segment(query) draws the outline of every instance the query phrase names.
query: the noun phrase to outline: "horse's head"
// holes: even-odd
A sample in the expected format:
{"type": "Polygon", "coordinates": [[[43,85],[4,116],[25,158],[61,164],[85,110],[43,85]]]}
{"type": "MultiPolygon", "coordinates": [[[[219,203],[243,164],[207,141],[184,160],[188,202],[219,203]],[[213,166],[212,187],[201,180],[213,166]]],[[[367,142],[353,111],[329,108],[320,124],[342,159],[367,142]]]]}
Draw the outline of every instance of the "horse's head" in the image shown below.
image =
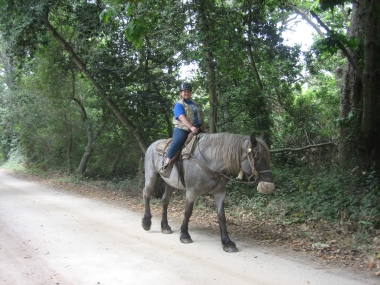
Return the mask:
{"type": "Polygon", "coordinates": [[[244,172],[252,174],[249,177],[253,176],[258,183],[257,189],[259,193],[265,194],[269,194],[273,193],[275,187],[273,181],[272,173],[270,169],[270,156],[269,149],[264,140],[264,133],[258,140],[253,133],[250,138],[250,143],[251,147],[247,151],[247,155],[249,163],[242,164],[242,168],[244,172]]]}

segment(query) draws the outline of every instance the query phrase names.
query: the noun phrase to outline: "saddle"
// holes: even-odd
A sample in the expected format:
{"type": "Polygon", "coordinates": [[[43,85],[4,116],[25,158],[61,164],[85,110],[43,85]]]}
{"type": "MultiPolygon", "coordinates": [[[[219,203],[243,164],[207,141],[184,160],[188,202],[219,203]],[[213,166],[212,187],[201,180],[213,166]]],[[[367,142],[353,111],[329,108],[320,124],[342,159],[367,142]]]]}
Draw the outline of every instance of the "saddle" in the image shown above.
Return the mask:
{"type": "MultiPolygon", "coordinates": [[[[181,159],[187,159],[190,157],[196,142],[197,138],[196,134],[190,132],[187,139],[184,144],[181,151],[181,159]]],[[[164,141],[158,144],[155,151],[159,154],[165,156],[166,156],[167,153],[169,149],[173,139],[169,138],[164,141]]],[[[179,152],[177,153],[176,153],[172,160],[173,162],[178,156],[179,152]]]]}
{"type": "MultiPolygon", "coordinates": [[[[176,153],[172,159],[168,166],[167,173],[168,177],[169,177],[173,167],[174,163],[177,163],[177,167],[179,171],[179,178],[181,181],[183,185],[185,185],[184,183],[182,167],[182,160],[190,158],[191,155],[195,146],[198,137],[195,133],[190,132],[181,150],[176,153]]],[[[172,142],[172,138],[168,138],[157,145],[155,152],[159,154],[159,155],[166,156],[167,153],[172,142]]]]}

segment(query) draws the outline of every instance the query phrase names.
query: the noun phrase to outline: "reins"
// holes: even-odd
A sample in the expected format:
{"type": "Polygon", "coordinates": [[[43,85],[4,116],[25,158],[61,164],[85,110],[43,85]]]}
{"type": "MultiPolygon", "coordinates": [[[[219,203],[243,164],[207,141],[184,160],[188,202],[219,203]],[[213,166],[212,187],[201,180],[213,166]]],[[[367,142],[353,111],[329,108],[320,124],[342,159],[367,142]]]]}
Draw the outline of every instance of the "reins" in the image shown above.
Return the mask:
{"type": "Polygon", "coordinates": [[[215,178],[219,179],[220,177],[218,176],[222,175],[222,173],[215,171],[211,170],[209,167],[204,164],[199,160],[192,154],[191,155],[191,156],[202,170],[210,175],[214,178],[215,178]]]}

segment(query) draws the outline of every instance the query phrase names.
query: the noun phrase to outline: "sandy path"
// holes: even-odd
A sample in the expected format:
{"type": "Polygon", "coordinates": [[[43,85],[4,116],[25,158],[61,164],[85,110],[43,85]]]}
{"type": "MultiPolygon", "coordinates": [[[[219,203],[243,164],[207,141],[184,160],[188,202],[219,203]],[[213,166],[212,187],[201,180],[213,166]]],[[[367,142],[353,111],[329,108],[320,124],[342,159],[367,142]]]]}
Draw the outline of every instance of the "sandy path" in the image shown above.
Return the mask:
{"type": "Polygon", "coordinates": [[[16,178],[0,170],[0,285],[75,284],[105,284],[109,285],[118,284],[166,284],[216,284],[220,285],[241,284],[292,284],[345,284],[378,284],[378,278],[335,269],[324,269],[301,255],[284,253],[282,248],[269,248],[236,240],[240,252],[231,254],[223,252],[219,236],[209,235],[205,229],[190,229],[194,244],[181,244],[179,240],[179,224],[171,224],[174,234],[166,235],[160,233],[160,221],[154,217],[151,231],[147,232],[142,229],[141,224],[142,213],[136,213],[118,205],[95,199],[85,198],[78,195],[16,178]]]}

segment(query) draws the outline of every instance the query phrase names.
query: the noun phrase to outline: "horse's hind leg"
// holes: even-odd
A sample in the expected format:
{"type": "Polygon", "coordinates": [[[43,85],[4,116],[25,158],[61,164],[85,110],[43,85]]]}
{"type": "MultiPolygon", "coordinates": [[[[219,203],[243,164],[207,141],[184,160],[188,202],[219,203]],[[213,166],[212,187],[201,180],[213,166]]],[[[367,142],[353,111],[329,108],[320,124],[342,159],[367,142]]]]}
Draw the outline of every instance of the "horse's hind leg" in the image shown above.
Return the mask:
{"type": "Polygon", "coordinates": [[[229,252],[237,252],[238,250],[234,242],[230,240],[229,236],[227,231],[225,214],[224,207],[225,196],[225,192],[223,192],[214,195],[217,212],[218,217],[222,243],[224,251],[229,252]]]}
{"type": "Polygon", "coordinates": [[[146,175],[145,186],[143,192],[143,196],[145,208],[144,216],[142,220],[142,226],[144,230],[149,231],[152,223],[151,220],[152,217],[150,209],[150,198],[151,194],[154,189],[158,177],[158,173],[152,173],[150,177],[147,177],[147,173],[146,175]]]}
{"type": "Polygon", "coordinates": [[[195,199],[195,194],[191,191],[187,190],[186,193],[186,202],[185,209],[184,218],[183,222],[181,226],[181,232],[180,241],[183,243],[191,243],[193,242],[190,235],[189,234],[188,229],[188,225],[191,215],[192,215],[193,207],[195,199]]]}
{"type": "Polygon", "coordinates": [[[165,192],[162,198],[162,203],[163,207],[161,225],[161,229],[162,233],[166,234],[170,234],[173,233],[170,226],[169,227],[167,216],[168,204],[169,206],[170,199],[174,190],[174,188],[166,184],[165,191],[165,192]]]}

